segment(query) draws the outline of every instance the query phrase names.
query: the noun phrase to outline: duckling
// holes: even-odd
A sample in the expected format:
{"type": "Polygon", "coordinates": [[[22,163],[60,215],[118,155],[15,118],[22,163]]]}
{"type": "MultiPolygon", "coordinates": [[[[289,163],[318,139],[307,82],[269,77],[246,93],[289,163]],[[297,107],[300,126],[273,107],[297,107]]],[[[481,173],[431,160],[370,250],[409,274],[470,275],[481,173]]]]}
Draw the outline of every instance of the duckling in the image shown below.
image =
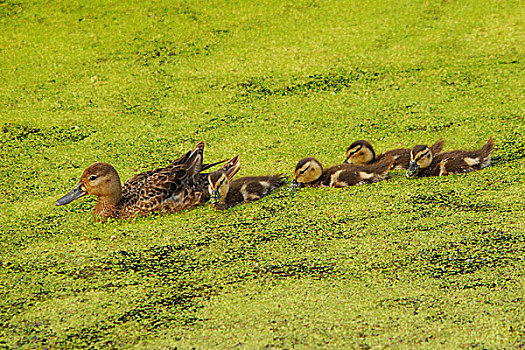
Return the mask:
{"type": "MultiPolygon", "coordinates": [[[[380,161],[385,157],[393,156],[394,160],[393,169],[408,169],[410,161],[410,149],[404,148],[391,150],[377,156],[375,154],[373,147],[369,142],[362,140],[358,140],[351,144],[346,153],[346,159],[343,163],[367,165],[368,164],[372,164],[380,161]]],[[[436,154],[441,153],[445,141],[441,140],[435,143],[430,147],[435,155],[436,154]]]]}
{"type": "Polygon", "coordinates": [[[220,169],[209,174],[208,178],[209,184],[208,189],[211,196],[211,204],[215,209],[220,210],[226,209],[241,203],[249,203],[258,200],[280,186],[284,185],[283,177],[280,175],[251,177],[244,177],[231,182],[231,180],[241,167],[238,165],[228,170],[220,169]]]}
{"type": "Polygon", "coordinates": [[[122,185],[118,174],[114,167],[108,163],[96,162],[84,170],[77,186],[70,192],[55,203],[58,206],[67,204],[85,195],[94,195],[99,198],[94,209],[95,217],[99,220],[104,220],[108,218],[125,218],[137,216],[145,216],[152,213],[164,213],[181,211],[205,203],[209,198],[205,184],[205,176],[199,172],[204,168],[217,164],[217,163],[202,165],[204,142],[200,142],[194,149],[167,167],[149,171],[136,175],[128,180],[122,185]]]}
{"type": "Polygon", "coordinates": [[[333,166],[325,170],[317,159],[313,158],[305,158],[299,161],[295,169],[295,177],[291,188],[306,186],[313,187],[342,187],[374,183],[385,179],[394,162],[394,158],[390,155],[381,159],[381,161],[366,165],[358,165],[345,163],[333,166]]]}
{"type": "Polygon", "coordinates": [[[491,157],[494,147],[494,141],[492,136],[480,149],[473,151],[466,151],[458,150],[441,153],[434,155],[433,151],[425,145],[417,145],[412,148],[410,155],[410,166],[406,176],[409,178],[415,176],[419,177],[434,176],[438,176],[462,173],[483,169],[491,164],[491,157]]]}

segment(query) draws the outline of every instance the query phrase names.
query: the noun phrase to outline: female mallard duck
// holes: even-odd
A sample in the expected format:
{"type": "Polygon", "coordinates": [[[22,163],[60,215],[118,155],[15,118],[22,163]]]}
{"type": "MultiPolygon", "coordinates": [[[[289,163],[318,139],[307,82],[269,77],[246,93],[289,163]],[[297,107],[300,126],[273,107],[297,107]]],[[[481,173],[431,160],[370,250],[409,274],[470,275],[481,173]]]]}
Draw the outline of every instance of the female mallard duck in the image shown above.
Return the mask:
{"type": "Polygon", "coordinates": [[[472,151],[466,151],[458,150],[441,153],[434,155],[432,150],[425,145],[417,145],[412,148],[410,155],[410,166],[406,177],[418,176],[416,177],[437,176],[469,172],[482,169],[491,164],[491,157],[494,147],[493,137],[490,137],[486,144],[478,150],[472,151]]]}
{"type": "Polygon", "coordinates": [[[94,210],[97,219],[120,218],[139,216],[145,216],[151,213],[164,213],[181,211],[204,203],[210,199],[206,189],[206,176],[199,172],[224,161],[202,165],[204,142],[200,142],[194,149],[172,163],[167,167],[149,171],[136,175],[128,180],[121,186],[120,178],[114,167],[107,163],[97,162],[88,167],[82,174],[78,185],[69,193],[57,201],[56,205],[64,205],[87,194],[96,195],[98,200],[94,210]]]}
{"type": "MultiPolygon", "coordinates": [[[[393,169],[408,169],[410,161],[410,149],[404,148],[391,150],[377,156],[376,155],[372,146],[369,142],[362,140],[358,140],[351,144],[346,153],[346,159],[344,163],[365,165],[380,162],[383,158],[392,156],[394,160],[393,169]]],[[[440,140],[430,147],[433,153],[436,154],[441,152],[443,147],[444,141],[440,140]]]]}
{"type": "Polygon", "coordinates": [[[305,158],[299,161],[295,169],[295,178],[292,184],[292,188],[305,186],[314,187],[326,187],[330,186],[335,187],[342,187],[374,183],[385,179],[394,162],[393,156],[388,157],[384,157],[381,161],[366,165],[343,164],[334,166],[324,170],[320,162],[314,158],[305,158]]]}
{"type": "Polygon", "coordinates": [[[213,172],[208,175],[209,186],[208,189],[211,196],[211,205],[219,210],[226,209],[240,203],[248,203],[258,200],[284,184],[282,175],[250,177],[245,177],[232,181],[232,179],[238,171],[240,167],[237,156],[229,162],[235,161],[235,166],[228,169],[223,168],[213,172]]]}

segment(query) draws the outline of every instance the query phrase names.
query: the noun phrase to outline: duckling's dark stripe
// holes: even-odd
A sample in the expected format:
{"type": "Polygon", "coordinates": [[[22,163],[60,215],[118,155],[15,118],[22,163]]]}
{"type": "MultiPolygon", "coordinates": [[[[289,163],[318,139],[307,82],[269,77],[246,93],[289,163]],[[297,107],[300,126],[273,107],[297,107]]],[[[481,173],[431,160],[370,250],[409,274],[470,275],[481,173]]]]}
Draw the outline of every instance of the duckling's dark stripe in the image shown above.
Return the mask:
{"type": "Polygon", "coordinates": [[[420,159],[429,153],[429,151],[426,151],[426,152],[418,156],[415,160],[416,161],[420,160],[420,159]]]}
{"type": "Polygon", "coordinates": [[[356,153],[360,150],[361,150],[362,147],[359,147],[359,148],[352,152],[350,152],[350,156],[354,155],[356,153]]]}

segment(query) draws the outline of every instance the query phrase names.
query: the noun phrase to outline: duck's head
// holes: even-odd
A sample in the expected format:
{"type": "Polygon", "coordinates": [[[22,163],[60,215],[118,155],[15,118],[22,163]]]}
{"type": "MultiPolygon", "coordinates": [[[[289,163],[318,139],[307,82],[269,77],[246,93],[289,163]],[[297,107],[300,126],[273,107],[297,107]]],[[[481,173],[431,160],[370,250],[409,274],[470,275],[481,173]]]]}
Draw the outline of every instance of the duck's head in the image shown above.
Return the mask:
{"type": "Polygon", "coordinates": [[[320,162],[314,158],[305,158],[298,162],[294,172],[294,179],[292,183],[292,189],[298,188],[303,186],[304,184],[313,182],[317,180],[322,176],[323,170],[322,166],[320,162]]]}
{"type": "Polygon", "coordinates": [[[429,167],[433,159],[433,155],[431,150],[428,146],[424,145],[417,145],[413,147],[410,153],[410,164],[409,169],[407,173],[407,178],[414,176],[417,173],[418,169],[423,169],[429,167]]]}
{"type": "Polygon", "coordinates": [[[225,171],[219,170],[209,174],[208,179],[209,183],[208,190],[211,197],[210,201],[211,205],[216,205],[220,202],[224,202],[229,190],[230,185],[230,181],[225,171]]]}
{"type": "Polygon", "coordinates": [[[67,204],[87,194],[91,195],[95,195],[107,201],[116,203],[120,200],[122,188],[118,174],[114,168],[108,163],[97,162],[85,169],[77,186],[66,195],[58,200],[56,203],[57,206],[67,204]]]}
{"type": "Polygon", "coordinates": [[[209,181],[208,190],[211,197],[210,201],[211,205],[216,205],[220,203],[225,201],[230,187],[230,182],[239,170],[240,169],[239,156],[236,156],[229,161],[220,169],[209,174],[208,177],[208,183],[209,181]]]}
{"type": "Polygon", "coordinates": [[[370,143],[366,141],[362,140],[358,140],[350,145],[346,152],[346,159],[343,163],[356,164],[367,164],[371,162],[375,159],[375,153],[370,143]]]}

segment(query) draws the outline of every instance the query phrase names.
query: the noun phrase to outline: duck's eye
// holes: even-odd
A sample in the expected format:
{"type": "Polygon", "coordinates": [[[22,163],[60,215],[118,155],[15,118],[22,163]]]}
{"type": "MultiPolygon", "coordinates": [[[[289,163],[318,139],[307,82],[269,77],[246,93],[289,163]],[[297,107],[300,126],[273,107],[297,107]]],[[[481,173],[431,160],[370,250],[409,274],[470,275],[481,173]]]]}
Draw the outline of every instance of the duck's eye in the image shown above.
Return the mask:
{"type": "Polygon", "coordinates": [[[97,179],[97,176],[95,175],[91,175],[89,178],[90,181],[93,181],[97,179]]]}
{"type": "Polygon", "coordinates": [[[302,175],[303,173],[304,175],[305,170],[301,170],[299,173],[302,175]]]}

